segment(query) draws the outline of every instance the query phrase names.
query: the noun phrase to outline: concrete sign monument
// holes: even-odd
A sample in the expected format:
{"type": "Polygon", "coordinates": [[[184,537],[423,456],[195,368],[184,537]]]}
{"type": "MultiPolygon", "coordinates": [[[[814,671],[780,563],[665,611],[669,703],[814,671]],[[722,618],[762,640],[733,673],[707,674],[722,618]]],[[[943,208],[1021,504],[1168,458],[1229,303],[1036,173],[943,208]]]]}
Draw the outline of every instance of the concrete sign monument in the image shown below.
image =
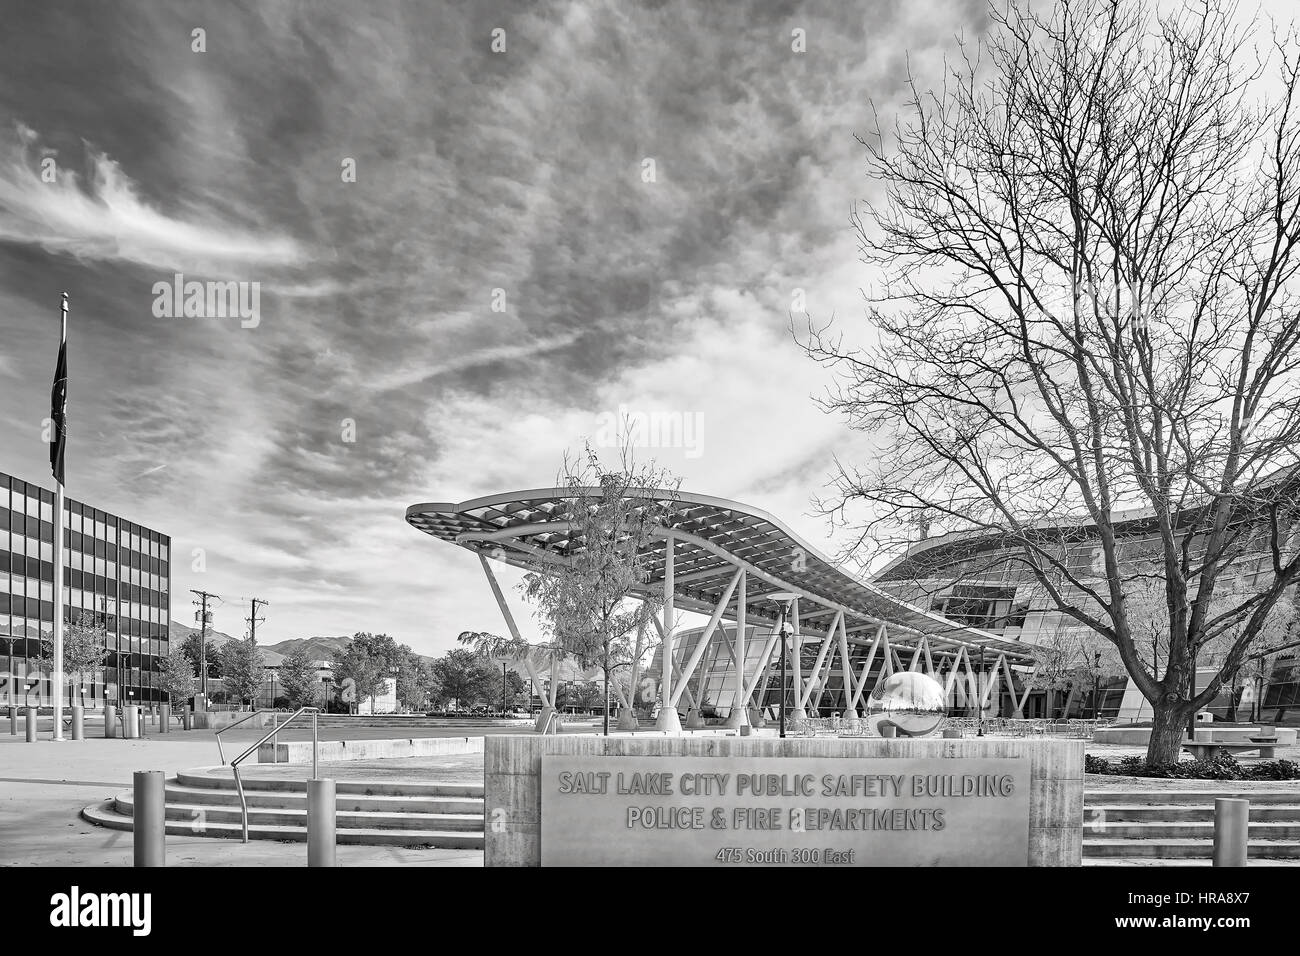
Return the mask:
{"type": "Polygon", "coordinates": [[[744,760],[722,757],[615,757],[554,755],[540,758],[541,860],[543,865],[738,865],[1025,866],[1029,856],[1029,760],[1022,758],[916,758],[826,759],[770,757],[744,760]]]}
{"type": "Polygon", "coordinates": [[[492,735],[484,740],[485,864],[489,866],[596,865],[819,866],[1078,866],[1081,859],[1083,812],[1083,741],[1054,738],[780,738],[755,736],[595,735],[492,735]]]}

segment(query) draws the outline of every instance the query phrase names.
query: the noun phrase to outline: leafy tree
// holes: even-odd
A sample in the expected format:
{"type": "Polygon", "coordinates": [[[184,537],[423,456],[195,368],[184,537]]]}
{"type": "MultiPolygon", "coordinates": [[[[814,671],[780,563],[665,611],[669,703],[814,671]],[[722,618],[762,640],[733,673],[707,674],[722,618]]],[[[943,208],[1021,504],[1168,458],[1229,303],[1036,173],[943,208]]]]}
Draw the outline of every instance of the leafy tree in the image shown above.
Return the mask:
{"type": "Polygon", "coordinates": [[[403,707],[413,710],[421,710],[428,706],[431,701],[437,699],[440,693],[439,683],[433,669],[432,662],[414,652],[405,645],[401,645],[402,659],[396,687],[398,701],[403,707]]]}
{"type": "MultiPolygon", "coordinates": [[[[203,654],[202,641],[199,633],[191,633],[180,645],[192,663],[192,669],[195,676],[199,676],[203,654]]],[[[207,646],[208,678],[212,679],[220,677],[220,649],[208,639],[207,646]]]]}
{"type": "Polygon", "coordinates": [[[174,705],[182,704],[195,695],[197,688],[197,679],[194,673],[193,662],[180,644],[172,644],[168,654],[161,662],[158,674],[158,686],[168,694],[169,701],[174,705]]]}
{"type": "Polygon", "coordinates": [[[220,650],[221,666],[225,688],[230,697],[241,702],[254,700],[266,678],[263,656],[252,635],[243,639],[228,641],[220,650]]]}
{"type": "Polygon", "coordinates": [[[279,681],[290,706],[295,709],[314,704],[319,688],[315,664],[308,654],[305,646],[299,645],[283,658],[279,670],[279,681]]]}
{"type": "Polygon", "coordinates": [[[353,636],[343,654],[334,663],[335,679],[342,688],[351,682],[356,702],[369,698],[373,704],[374,698],[384,691],[387,680],[398,674],[405,659],[405,654],[392,637],[386,634],[374,634],[367,632],[357,632],[353,636]]]}
{"type": "MultiPolygon", "coordinates": [[[[576,461],[566,456],[558,484],[565,489],[563,512],[553,516],[572,523],[565,561],[525,575],[519,587],[526,598],[536,606],[538,618],[558,659],[573,658],[582,669],[601,667],[607,686],[612,669],[627,664],[636,669],[646,650],[646,626],[663,604],[657,596],[636,591],[649,580],[651,555],[649,549],[654,532],[665,524],[681,482],[665,469],[636,463],[625,448],[618,468],[606,468],[588,443],[583,458],[576,461]]],[[[469,642],[484,656],[515,656],[527,649],[521,641],[478,634],[469,642]]],[[[608,705],[604,715],[604,733],[608,734],[608,705]]]]}
{"type": "Polygon", "coordinates": [[[872,460],[859,467],[840,462],[826,511],[850,519],[860,540],[890,547],[905,541],[920,513],[943,531],[995,537],[1048,597],[1051,609],[1095,631],[1116,648],[1132,681],[1155,710],[1148,762],[1173,763],[1190,718],[1231,681],[1276,604],[1300,578],[1300,553],[1288,546],[1297,482],[1291,467],[1300,443],[1300,310],[1295,283],[1300,266],[1300,53],[1294,31],[1278,34],[1270,63],[1256,67],[1250,27],[1242,31],[1229,0],[1209,0],[1168,14],[1148,12],[1137,0],[1062,0],[1050,5],[1016,0],[990,10],[991,28],[936,92],[914,89],[900,120],[862,140],[880,199],[854,215],[859,247],[877,277],[864,346],[811,327],[807,351],[841,376],[826,405],[871,436],[872,460]],[[1154,573],[1162,586],[1168,624],[1162,673],[1145,666],[1128,608],[1129,592],[1154,573]],[[1258,586],[1215,611],[1226,568],[1252,552],[1268,559],[1258,586]],[[1153,538],[1151,566],[1135,568],[1124,552],[1136,544],[1121,512],[1138,507],[1149,515],[1142,536],[1153,538]],[[1194,662],[1202,646],[1232,634],[1213,679],[1192,691],[1194,662]],[[1083,523],[1096,529],[1100,571],[1071,563],[1073,533],[1083,523]],[[1281,73],[1274,97],[1255,82],[1273,66],[1281,73]]]}
{"type": "Polygon", "coordinates": [[[463,649],[454,649],[432,663],[432,669],[445,700],[455,700],[460,707],[466,707],[480,702],[491,701],[494,688],[499,695],[500,676],[488,661],[471,651],[463,649]]]}
{"type": "MultiPolygon", "coordinates": [[[[63,630],[63,679],[69,686],[69,700],[72,700],[71,692],[74,687],[84,700],[84,684],[87,679],[93,679],[103,666],[107,651],[107,632],[102,616],[80,612],[73,621],[65,622],[63,630]]],[[[41,658],[43,665],[48,669],[52,667],[54,655],[54,642],[52,636],[46,636],[41,638],[41,658]]]]}

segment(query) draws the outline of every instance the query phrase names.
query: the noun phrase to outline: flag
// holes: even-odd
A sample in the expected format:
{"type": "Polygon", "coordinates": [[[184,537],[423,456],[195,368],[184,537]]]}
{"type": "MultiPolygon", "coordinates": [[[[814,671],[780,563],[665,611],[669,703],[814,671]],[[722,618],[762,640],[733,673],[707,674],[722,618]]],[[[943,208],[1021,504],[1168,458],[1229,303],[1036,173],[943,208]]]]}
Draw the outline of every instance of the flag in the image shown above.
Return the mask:
{"type": "Polygon", "coordinates": [[[66,315],[67,303],[65,295],[63,302],[63,309],[65,318],[51,395],[51,418],[53,425],[50,447],[50,460],[53,476],[60,486],[64,484],[64,466],[66,439],[67,356],[66,351],[66,315]]]}

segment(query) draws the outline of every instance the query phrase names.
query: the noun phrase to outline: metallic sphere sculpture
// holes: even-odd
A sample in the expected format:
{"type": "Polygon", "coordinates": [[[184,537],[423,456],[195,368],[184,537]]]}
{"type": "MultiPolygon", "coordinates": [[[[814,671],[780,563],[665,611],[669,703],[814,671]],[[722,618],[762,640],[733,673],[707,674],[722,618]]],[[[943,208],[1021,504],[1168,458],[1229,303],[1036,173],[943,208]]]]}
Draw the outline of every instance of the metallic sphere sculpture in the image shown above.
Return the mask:
{"type": "Polygon", "coordinates": [[[901,736],[926,736],[938,730],[946,717],[945,695],[942,685],[933,678],[920,672],[905,671],[891,675],[879,684],[868,699],[868,717],[877,735],[882,725],[893,724],[901,736]]]}

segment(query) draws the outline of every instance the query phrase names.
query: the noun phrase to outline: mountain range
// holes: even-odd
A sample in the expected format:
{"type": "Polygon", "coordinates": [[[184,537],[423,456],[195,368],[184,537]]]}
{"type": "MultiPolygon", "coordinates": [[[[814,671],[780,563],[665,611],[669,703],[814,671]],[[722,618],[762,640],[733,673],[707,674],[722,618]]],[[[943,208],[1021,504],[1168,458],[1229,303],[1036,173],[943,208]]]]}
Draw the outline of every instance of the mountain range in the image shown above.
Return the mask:
{"type": "MultiPolygon", "coordinates": [[[[308,655],[313,661],[334,661],[341,656],[352,639],[349,635],[339,636],[317,636],[285,640],[274,644],[260,646],[266,666],[278,666],[283,658],[300,647],[305,647],[308,655]]],[[[189,636],[198,634],[198,629],[189,627],[174,620],[169,624],[169,638],[175,644],[183,643],[189,636]]],[[[235,638],[228,634],[209,628],[207,634],[209,649],[221,646],[235,638]]],[[[435,659],[426,655],[418,655],[430,661],[435,659]]]]}

